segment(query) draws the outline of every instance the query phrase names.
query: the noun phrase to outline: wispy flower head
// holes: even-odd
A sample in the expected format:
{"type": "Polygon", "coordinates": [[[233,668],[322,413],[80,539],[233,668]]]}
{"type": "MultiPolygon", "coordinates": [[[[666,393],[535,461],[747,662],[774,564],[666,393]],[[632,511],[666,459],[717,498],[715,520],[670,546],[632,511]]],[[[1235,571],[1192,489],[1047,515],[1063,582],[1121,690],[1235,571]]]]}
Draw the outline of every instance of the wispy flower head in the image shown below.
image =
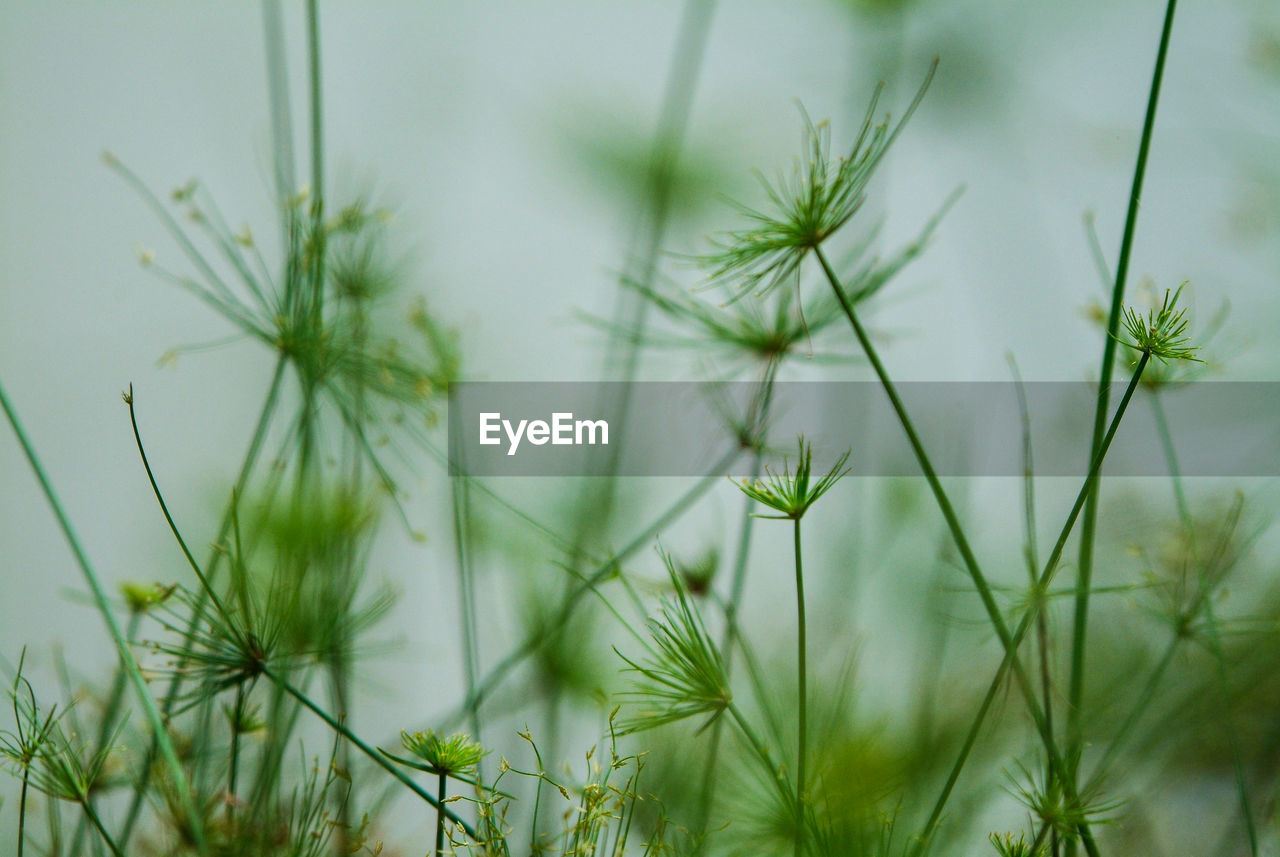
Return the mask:
{"type": "Polygon", "coordinates": [[[646,645],[647,657],[640,663],[618,653],[639,677],[634,691],[629,694],[636,704],[635,713],[620,725],[619,734],[628,734],[699,716],[707,716],[703,728],[729,707],[732,697],[720,652],[710,637],[670,557],[662,554],[676,595],[674,600],[664,600],[659,616],[648,620],[651,643],[646,645]]]}
{"type": "Polygon", "coordinates": [[[9,763],[12,772],[36,789],[52,798],[83,803],[100,782],[108,757],[114,748],[110,741],[105,741],[94,751],[89,751],[62,728],[62,715],[56,705],[42,712],[30,683],[23,677],[21,660],[10,692],[15,723],[14,731],[0,731],[0,759],[9,763]]]}
{"type": "Polygon", "coordinates": [[[1038,845],[1026,842],[1024,834],[1019,833],[1016,839],[1012,833],[997,834],[993,833],[989,835],[989,840],[1000,857],[1043,857],[1048,853],[1045,844],[1038,845]]]}
{"type": "Polygon", "coordinates": [[[1174,291],[1166,290],[1162,305],[1157,309],[1152,307],[1145,317],[1132,307],[1125,307],[1121,323],[1127,338],[1118,338],[1119,342],[1165,363],[1176,360],[1203,362],[1198,356],[1198,347],[1190,344],[1190,339],[1186,334],[1189,324],[1185,308],[1178,308],[1177,303],[1185,283],[1174,291]]]}
{"type": "Polygon", "coordinates": [[[882,87],[877,87],[869,105],[862,127],[847,155],[833,159],[830,150],[830,129],[826,122],[815,125],[804,111],[804,154],[788,175],[780,175],[774,184],[759,175],[770,205],[764,212],[738,204],[739,211],[754,223],[751,227],[730,232],[718,243],[722,250],[703,259],[711,269],[711,279],[735,279],[740,285],[739,297],[748,292],[766,293],[783,284],[797,283],[803,259],[846,224],[863,204],[868,184],[882,158],[920,102],[937,66],[935,61],[916,96],[897,125],[890,129],[887,119],[876,125],[874,118],[882,87]]]}
{"type": "Polygon", "coordinates": [[[467,773],[475,768],[487,752],[467,734],[458,732],[445,738],[430,730],[409,733],[401,731],[401,743],[405,750],[437,773],[450,775],[467,773]]]}
{"type": "Polygon", "coordinates": [[[814,481],[812,475],[812,446],[801,436],[798,440],[799,452],[796,471],[793,476],[784,460],[784,470],[780,474],[766,467],[766,477],[736,483],[747,496],[781,514],[761,516],[788,519],[798,519],[843,476],[850,471],[844,466],[851,454],[847,451],[839,457],[829,472],[814,481]]]}

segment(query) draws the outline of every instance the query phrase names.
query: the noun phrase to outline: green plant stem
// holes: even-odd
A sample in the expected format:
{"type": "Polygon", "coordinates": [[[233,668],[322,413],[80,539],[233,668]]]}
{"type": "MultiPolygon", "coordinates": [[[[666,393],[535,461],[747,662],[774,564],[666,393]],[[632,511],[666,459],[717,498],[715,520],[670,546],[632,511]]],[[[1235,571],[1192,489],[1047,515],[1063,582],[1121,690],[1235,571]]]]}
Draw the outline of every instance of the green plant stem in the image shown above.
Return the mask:
{"type": "MultiPolygon", "coordinates": [[[[1023,617],[1017,636],[1011,635],[988,583],[969,545],[957,516],[886,370],[839,282],[838,278],[819,247],[812,248],[859,342],[889,398],[936,500],[995,631],[1006,653],[1000,671],[1011,668],[1046,750],[1049,761],[1070,800],[1079,805],[1078,793],[1073,779],[1068,779],[1066,767],[1049,730],[1034,687],[1015,651],[1036,610],[1031,610],[1023,617]]],[[[1094,482],[1102,460],[1149,358],[1145,352],[1138,362],[1136,370],[1089,475],[1041,577],[1046,582],[1055,572],[1068,535],[1094,482]]],[[[1087,823],[1081,820],[1078,826],[1080,837],[1090,857],[1096,857],[1097,850],[1087,823]]],[[[927,841],[938,820],[946,798],[939,800],[922,841],[927,841]]],[[[978,716],[983,719],[990,706],[985,702],[978,716]]],[[[949,779],[945,792],[948,796],[955,779],[949,779]]],[[[967,739],[964,752],[966,756],[973,743],[967,739]]],[[[952,774],[957,776],[961,761],[952,774]]],[[[972,736],[976,740],[976,730],[971,730],[972,736]]]]}
{"type": "Polygon", "coordinates": [[[479,837],[471,826],[441,803],[439,799],[425,790],[382,754],[366,743],[326,711],[281,676],[276,675],[273,669],[264,667],[262,674],[282,691],[318,717],[337,734],[349,742],[371,760],[416,795],[435,808],[451,821],[459,825],[467,835],[477,841],[479,837]]]}
{"type": "Polygon", "coordinates": [[[113,857],[124,857],[120,847],[110,835],[106,829],[97,813],[86,797],[81,803],[85,815],[99,834],[102,840],[107,846],[113,857]]]}
{"type": "MultiPolygon", "coordinates": [[[[1106,420],[1119,326],[1138,212],[1177,0],[1167,0],[1160,42],[1156,58],[1130,194],[1112,295],[1099,378],[1099,389],[1089,459],[1096,460],[1106,420]]],[[[1091,491],[1086,505],[1079,549],[1069,680],[1067,715],[1068,757],[1072,763],[1074,781],[1082,747],[1080,724],[1084,682],[1088,613],[1092,582],[1093,557],[1100,492],[1096,486],[1091,491]]]]}
{"type": "MultiPolygon", "coordinates": [[[[715,8],[715,0],[686,0],[671,65],[668,70],[657,131],[652,142],[646,177],[646,205],[631,243],[627,263],[632,272],[624,273],[622,280],[633,280],[642,286],[641,291],[623,289],[615,314],[617,321],[640,334],[646,327],[649,306],[642,292],[652,287],[671,215],[672,199],[677,169],[715,8]]],[[[639,364],[641,335],[626,343],[621,356],[611,347],[605,357],[605,376],[624,381],[619,400],[610,407],[621,429],[627,425],[632,393],[629,382],[635,379],[639,364]]],[[[588,531],[611,519],[614,503],[614,483],[610,478],[601,490],[593,491],[581,497],[575,544],[588,531]]],[[[605,469],[605,475],[614,476],[624,443],[614,442],[605,469]]]]}
{"type": "Polygon", "coordinates": [[[312,179],[312,226],[310,254],[313,295],[312,308],[314,319],[318,324],[323,317],[326,244],[324,221],[324,204],[325,200],[324,177],[323,113],[319,37],[319,18],[317,0],[307,0],[308,72],[310,95],[311,157],[312,179]]]}
{"type": "Polygon", "coordinates": [[[227,809],[226,813],[228,821],[232,820],[238,778],[241,726],[245,709],[245,689],[243,683],[237,686],[233,713],[227,790],[228,794],[227,809]]]}
{"type": "MultiPolygon", "coordinates": [[[[1039,551],[1038,547],[1034,476],[1035,472],[1030,413],[1022,378],[1011,355],[1010,360],[1015,378],[1022,427],[1024,520],[1026,566],[1030,578],[1029,583],[1038,600],[1048,596],[1038,590],[1039,551]]],[[[1037,608],[1036,625],[1038,662],[1046,727],[1050,733],[1054,733],[1052,680],[1049,656],[1049,637],[1048,620],[1042,604],[1037,608]]],[[[1054,857],[1058,855],[1057,830],[1053,830],[1051,849],[1054,857]]],[[[1052,782],[1052,767],[1046,762],[1045,783],[1052,782]]],[[[1041,831],[1038,840],[1043,838],[1047,824],[1041,831]]],[[[1038,842],[1032,848],[1033,853],[1038,842]]]]}
{"type": "Polygon", "coordinates": [[[27,799],[29,787],[29,765],[23,766],[20,794],[18,828],[18,846],[17,853],[18,857],[23,857],[25,841],[25,826],[27,799]]]}
{"type": "Polygon", "coordinates": [[[116,647],[118,656],[138,695],[160,752],[170,770],[177,799],[183,811],[189,816],[192,836],[200,853],[205,853],[204,834],[189,785],[167,731],[162,715],[150,693],[129,645],[116,619],[101,583],[88,558],[2,386],[0,386],[0,403],[68,543],[92,593],[94,600],[116,647]]]}
{"type": "Polygon", "coordinates": [[[262,3],[269,104],[272,121],[272,133],[276,194],[282,220],[281,238],[285,246],[289,244],[290,222],[289,208],[282,203],[297,192],[294,168],[293,136],[288,81],[285,59],[286,52],[280,9],[278,0],[268,0],[262,3]]]}
{"type": "Polygon", "coordinates": [[[781,794],[786,800],[791,801],[794,797],[790,787],[763,742],[735,703],[729,702],[726,709],[750,748],[762,765],[781,794]]]}
{"type": "MultiPolygon", "coordinates": [[[[218,548],[230,532],[236,513],[236,507],[260,455],[277,404],[287,362],[283,354],[277,359],[270,384],[247,450],[232,490],[231,499],[225,511],[208,558],[203,567],[208,578],[212,578],[217,571],[224,554],[218,548]]],[[[134,828],[139,818],[152,773],[151,769],[158,747],[154,736],[141,770],[119,839],[122,846],[127,848],[134,828]]],[[[212,593],[203,586],[197,595],[196,604],[184,635],[184,649],[190,649],[197,628],[204,618],[204,612],[212,593]]],[[[162,702],[161,711],[166,718],[170,715],[180,693],[183,680],[183,661],[179,657],[162,702]]]]}
{"type": "Polygon", "coordinates": [[[797,697],[798,719],[797,776],[795,803],[796,811],[795,856],[801,857],[804,841],[803,831],[805,815],[804,811],[805,797],[807,742],[807,666],[806,623],[801,534],[801,516],[793,519],[795,578],[798,622],[797,645],[797,664],[798,686],[797,697]]]}
{"type": "MultiPolygon", "coordinates": [[[[970,546],[957,516],[902,402],[875,348],[859,320],[834,271],[819,246],[812,248],[826,274],[826,278],[889,399],[905,432],[971,578],[1013,670],[1026,704],[1039,731],[1051,764],[1057,769],[1060,777],[1064,776],[1065,769],[1053,735],[1048,729],[1033,685],[1016,653],[1016,646],[994,597],[993,592],[970,546]]],[[[1091,856],[1095,857],[1096,850],[1086,822],[1080,821],[1080,834],[1091,856]]],[[[1051,568],[1056,567],[1060,546],[1050,561],[1051,568]]],[[[1075,788],[1067,787],[1068,796],[1074,796],[1075,788]]],[[[1146,362],[1144,356],[1138,373],[1146,362]]]]}
{"type": "MultiPolygon", "coordinates": [[[[469,699],[474,696],[478,679],[478,657],[475,581],[475,570],[472,562],[471,537],[471,509],[470,476],[459,475],[450,478],[455,555],[458,568],[463,659],[466,692],[469,699]]],[[[480,711],[477,706],[468,711],[471,733],[478,743],[482,743],[480,711]]]]}
{"type": "MultiPolygon", "coordinates": [[[[943,810],[976,741],[986,716],[1003,683],[1006,672],[1011,666],[1018,672],[1021,663],[1016,657],[1017,648],[1043,606],[1043,594],[1056,571],[1068,538],[1092,488],[1099,475],[1103,461],[1149,360],[1149,355],[1143,353],[1138,363],[1104,438],[1102,444],[1047,561],[1036,582],[1036,589],[1042,595],[1032,601],[1006,646],[1005,655],[985,695],[943,789],[926,824],[922,840],[927,842],[940,822],[943,810]]],[[[1048,753],[1050,769],[1059,779],[1068,797],[1078,803],[1078,791],[1072,782],[1065,778],[1066,769],[1053,751],[1048,753]]],[[[1047,728],[1047,719],[1033,711],[1033,717],[1042,730],[1047,728]]],[[[1026,682],[1024,692],[1031,706],[1035,700],[1035,695],[1026,682]]],[[[1090,841],[1082,835],[1088,849],[1090,841]]]]}
{"type": "Polygon", "coordinates": [[[438,776],[437,800],[438,800],[436,831],[435,836],[435,849],[434,854],[439,857],[444,854],[443,848],[444,840],[444,813],[443,809],[447,797],[446,784],[446,776],[442,771],[438,776]]]}

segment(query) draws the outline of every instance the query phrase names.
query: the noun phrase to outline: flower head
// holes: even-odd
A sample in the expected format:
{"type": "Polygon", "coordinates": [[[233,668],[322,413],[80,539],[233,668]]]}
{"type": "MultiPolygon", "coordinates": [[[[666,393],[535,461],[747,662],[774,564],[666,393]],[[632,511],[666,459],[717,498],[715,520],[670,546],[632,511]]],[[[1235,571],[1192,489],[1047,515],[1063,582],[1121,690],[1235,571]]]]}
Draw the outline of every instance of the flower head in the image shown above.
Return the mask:
{"type": "Polygon", "coordinates": [[[786,463],[781,474],[766,467],[766,476],[760,479],[746,480],[736,483],[747,496],[777,511],[782,514],[762,516],[797,520],[850,469],[843,467],[851,454],[847,451],[838,458],[830,471],[815,482],[812,478],[812,447],[804,438],[800,436],[798,440],[799,454],[795,475],[791,474],[786,463]]]}
{"type": "Polygon", "coordinates": [[[401,742],[405,750],[439,774],[464,774],[475,768],[487,752],[466,733],[457,733],[445,738],[429,730],[410,733],[402,731],[401,742]]]}
{"type": "Polygon", "coordinates": [[[802,110],[805,128],[805,155],[797,161],[790,176],[781,176],[774,184],[759,176],[770,204],[766,212],[739,205],[741,212],[755,224],[751,228],[730,232],[721,244],[721,251],[703,260],[712,268],[711,279],[741,278],[741,295],[749,291],[765,293],[786,282],[797,282],[804,257],[847,223],[863,204],[867,187],[876,167],[920,102],[937,66],[935,61],[917,95],[897,125],[890,129],[887,120],[876,125],[874,117],[882,87],[878,87],[872,98],[861,129],[847,156],[831,159],[829,127],[824,121],[816,126],[802,110]]]}
{"type": "Polygon", "coordinates": [[[1117,337],[1119,342],[1165,363],[1175,360],[1185,360],[1203,362],[1197,355],[1198,347],[1190,344],[1190,339],[1185,335],[1189,324],[1185,308],[1175,308],[1185,282],[1174,291],[1167,290],[1159,310],[1151,308],[1145,317],[1132,307],[1126,307],[1121,322],[1128,340],[1117,337]]]}

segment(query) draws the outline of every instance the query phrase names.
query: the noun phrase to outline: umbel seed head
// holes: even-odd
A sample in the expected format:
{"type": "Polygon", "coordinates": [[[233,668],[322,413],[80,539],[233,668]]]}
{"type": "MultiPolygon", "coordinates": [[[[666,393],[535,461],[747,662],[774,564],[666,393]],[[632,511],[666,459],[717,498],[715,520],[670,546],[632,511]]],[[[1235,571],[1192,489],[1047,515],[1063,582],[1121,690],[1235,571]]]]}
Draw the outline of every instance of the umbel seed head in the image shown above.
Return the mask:
{"type": "Polygon", "coordinates": [[[1186,282],[1173,291],[1167,289],[1160,309],[1150,309],[1145,317],[1131,307],[1125,307],[1121,323],[1127,338],[1115,337],[1120,343],[1165,363],[1175,360],[1205,362],[1198,357],[1198,346],[1192,345],[1186,333],[1189,326],[1185,308],[1177,308],[1178,301],[1186,282]]]}
{"type": "Polygon", "coordinates": [[[781,474],[765,467],[766,477],[735,483],[747,496],[777,511],[780,515],[761,515],[766,517],[797,520],[850,469],[844,467],[850,455],[849,450],[842,454],[828,473],[814,482],[812,478],[812,447],[801,435],[798,439],[799,452],[796,472],[792,475],[786,462],[781,474]]]}

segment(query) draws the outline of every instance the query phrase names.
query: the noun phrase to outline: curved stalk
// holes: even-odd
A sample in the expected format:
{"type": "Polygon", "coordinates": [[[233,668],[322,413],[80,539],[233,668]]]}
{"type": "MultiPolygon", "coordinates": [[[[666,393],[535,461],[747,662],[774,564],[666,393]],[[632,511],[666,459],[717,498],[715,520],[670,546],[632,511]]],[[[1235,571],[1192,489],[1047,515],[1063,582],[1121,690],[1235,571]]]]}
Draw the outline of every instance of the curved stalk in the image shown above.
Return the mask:
{"type": "MultiPolygon", "coordinates": [[[[1021,660],[1016,657],[1017,648],[1030,622],[1034,609],[1024,615],[1016,636],[1012,634],[994,598],[994,594],[970,546],[956,514],[909,416],[875,348],[853,309],[837,276],[819,247],[811,248],[819,260],[829,284],[890,401],[937,503],[995,632],[1006,652],[1001,670],[1011,668],[1025,703],[1045,747],[1049,762],[1070,800],[1079,805],[1078,792],[1060,753],[1054,736],[1049,729],[1034,686],[1021,660]]],[[[1068,535],[1088,494],[1092,491],[1103,455],[1094,458],[1090,473],[1041,577],[1047,581],[1056,570],[1068,535]]],[[[1116,417],[1122,417],[1150,355],[1143,352],[1116,417]]],[[[1097,849],[1086,821],[1082,820],[1077,824],[1080,837],[1091,857],[1096,857],[1097,849]]],[[[1108,448],[1119,423],[1115,418],[1103,444],[1108,448]]],[[[939,807],[928,823],[933,827],[941,816],[939,807]]],[[[989,704],[984,704],[979,717],[984,717],[989,704]]],[[[955,781],[948,780],[947,795],[955,781]]],[[[966,756],[973,743],[966,741],[966,756]]]]}
{"type": "Polygon", "coordinates": [[[104,842],[114,857],[125,857],[119,846],[107,831],[100,818],[86,797],[81,803],[85,814],[104,842]]]}
{"type": "MultiPolygon", "coordinates": [[[[259,458],[278,399],[283,382],[287,359],[282,356],[277,359],[270,384],[247,450],[232,490],[232,498],[225,511],[207,560],[203,566],[207,578],[212,579],[224,557],[224,552],[217,548],[231,531],[236,512],[236,507],[259,458]]],[[[134,828],[139,818],[152,773],[152,763],[158,751],[157,742],[154,737],[147,751],[119,839],[122,846],[127,848],[134,828]]],[[[179,658],[161,705],[161,713],[166,719],[170,714],[180,694],[183,681],[183,660],[179,658]]],[[[211,597],[210,591],[202,586],[184,636],[184,647],[189,648],[211,597]]]]}
{"type": "MultiPolygon", "coordinates": [[[[943,810],[974,745],[990,707],[1003,683],[1007,671],[1012,665],[1016,672],[1026,676],[1016,655],[1017,648],[1038,616],[1043,605],[1043,598],[1033,600],[1011,637],[1005,655],[986,693],[946,782],[927,822],[922,841],[928,841],[940,822],[943,810]]],[[[1036,588],[1044,593],[1057,569],[1068,538],[1100,473],[1102,464],[1149,360],[1149,355],[1144,353],[1140,358],[1084,483],[1078,493],[1072,508],[1047,561],[1036,581],[1036,588]]],[[[1056,752],[1050,751],[1048,763],[1052,774],[1058,777],[1069,799],[1078,802],[1078,788],[1064,776],[1067,772],[1060,757],[1055,758],[1056,752]]],[[[1038,714],[1035,693],[1028,682],[1021,682],[1034,718],[1043,731],[1047,726],[1047,718],[1038,714]]],[[[1082,838],[1091,854],[1095,853],[1090,847],[1091,839],[1084,837],[1082,828],[1082,838]]],[[[1050,749],[1050,743],[1046,740],[1046,751],[1050,749]]]]}
{"type": "Polygon", "coordinates": [[[188,816],[193,839],[200,853],[205,853],[205,840],[190,787],[169,735],[162,715],[147,687],[146,682],[115,616],[99,578],[92,566],[66,513],[45,472],[43,467],[4,390],[0,386],[0,403],[48,502],[66,541],[89,586],[95,603],[106,624],[123,667],[134,687],[144,710],[156,744],[172,776],[176,795],[183,812],[188,816]]]}
{"type": "MultiPolygon", "coordinates": [[[[1109,389],[1113,374],[1115,350],[1138,211],[1177,0],[1168,0],[1148,100],[1129,200],[1112,295],[1099,378],[1099,390],[1090,451],[1091,459],[1097,458],[1109,403],[1109,389]]],[[[1079,552],[1067,711],[1068,755],[1073,761],[1073,768],[1077,767],[1081,749],[1080,712],[1083,694],[1087,626],[1099,492],[1096,487],[1091,492],[1085,509],[1079,552]]]]}
{"type": "Polygon", "coordinates": [[[804,796],[806,779],[807,695],[806,621],[801,540],[801,516],[794,518],[794,558],[798,621],[797,652],[798,692],[797,697],[798,719],[798,732],[796,800],[795,856],[802,857],[804,837],[804,796]]]}

